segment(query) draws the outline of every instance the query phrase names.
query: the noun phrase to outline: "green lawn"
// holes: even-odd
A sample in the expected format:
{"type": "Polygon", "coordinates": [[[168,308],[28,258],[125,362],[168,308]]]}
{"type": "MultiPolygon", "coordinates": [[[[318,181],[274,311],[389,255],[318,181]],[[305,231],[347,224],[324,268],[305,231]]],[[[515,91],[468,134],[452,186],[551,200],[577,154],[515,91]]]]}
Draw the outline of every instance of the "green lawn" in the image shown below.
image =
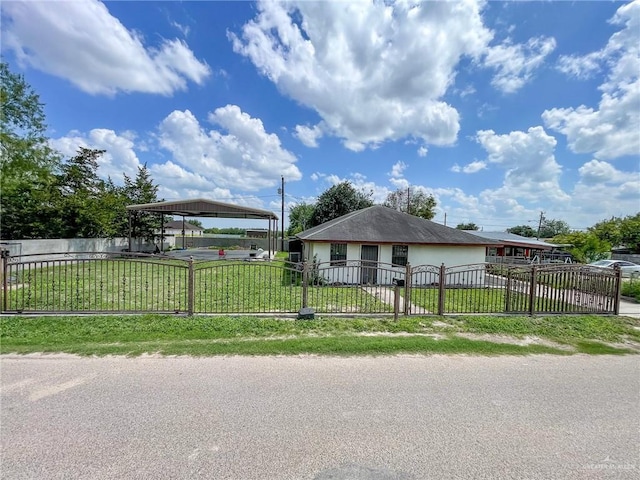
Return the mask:
{"type": "MultiPolygon", "coordinates": [[[[151,259],[96,259],[45,263],[43,268],[26,268],[20,272],[8,272],[12,281],[6,301],[8,311],[27,312],[139,312],[146,311],[162,313],[187,312],[189,304],[188,292],[189,272],[187,261],[155,257],[151,259]]],[[[271,262],[250,262],[229,260],[198,262],[194,264],[194,292],[193,305],[195,313],[239,314],[244,313],[290,313],[299,311],[303,303],[302,273],[292,268],[281,257],[271,262]]],[[[356,285],[312,285],[308,287],[307,304],[319,313],[372,314],[393,314],[392,301],[382,302],[373,289],[360,288],[356,285]]],[[[484,313],[529,312],[529,303],[526,294],[511,292],[507,308],[506,290],[500,288],[446,288],[443,313],[484,313]]],[[[438,287],[414,287],[411,292],[411,303],[429,313],[438,313],[438,287]]],[[[555,300],[545,296],[536,298],[535,311],[571,312],[596,310],[562,301],[562,293],[555,292],[555,300]]]]}
{"type": "MultiPolygon", "coordinates": [[[[510,292],[509,304],[507,309],[506,290],[501,288],[446,288],[444,302],[444,313],[486,313],[529,312],[529,304],[528,295],[516,292],[510,292]]],[[[438,310],[438,287],[420,288],[414,287],[411,292],[411,303],[435,314],[438,310]]],[[[554,300],[536,297],[536,311],[547,311],[551,310],[568,312],[576,310],[577,306],[555,299],[554,300]]]]}
{"type": "Polygon", "coordinates": [[[91,355],[120,354],[135,355],[146,353],[202,355],[243,354],[259,355],[312,353],[349,355],[354,354],[429,353],[508,354],[541,353],[568,354],[573,351],[593,354],[628,353],[640,350],[640,321],[630,318],[606,316],[553,316],[545,317],[511,316],[402,317],[396,322],[390,319],[362,318],[349,319],[326,317],[302,321],[287,319],[251,317],[226,317],[162,315],[142,315],[114,316],[0,316],[0,353],[63,352],[91,355]],[[519,345],[515,342],[503,342],[505,336],[511,338],[538,337],[558,344],[519,345]],[[483,338],[462,338],[465,334],[479,335],[483,338]],[[618,346],[625,343],[633,349],[618,346]],[[490,341],[493,336],[501,341],[490,341]]]}
{"type": "MultiPolygon", "coordinates": [[[[7,299],[7,311],[50,311],[54,312],[103,311],[121,312],[125,311],[184,312],[188,310],[188,263],[172,260],[124,259],[92,260],[68,262],[51,262],[43,268],[26,269],[11,276],[13,280],[7,299]]],[[[302,273],[285,266],[281,259],[272,262],[214,261],[196,263],[194,270],[194,312],[199,313],[261,313],[296,312],[302,307],[302,273]]],[[[391,313],[393,308],[357,286],[309,286],[308,305],[319,312],[338,313],[391,313]]]]}

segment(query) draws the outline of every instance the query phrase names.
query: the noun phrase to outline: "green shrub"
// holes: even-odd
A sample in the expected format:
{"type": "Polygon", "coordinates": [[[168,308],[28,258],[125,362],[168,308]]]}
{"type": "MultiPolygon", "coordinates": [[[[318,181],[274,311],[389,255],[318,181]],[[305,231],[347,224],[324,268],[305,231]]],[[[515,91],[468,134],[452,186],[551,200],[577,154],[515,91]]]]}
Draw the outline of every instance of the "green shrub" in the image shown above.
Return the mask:
{"type": "Polygon", "coordinates": [[[623,282],[621,291],[622,295],[634,298],[638,301],[640,301],[640,281],[635,281],[631,282],[623,282]]]}

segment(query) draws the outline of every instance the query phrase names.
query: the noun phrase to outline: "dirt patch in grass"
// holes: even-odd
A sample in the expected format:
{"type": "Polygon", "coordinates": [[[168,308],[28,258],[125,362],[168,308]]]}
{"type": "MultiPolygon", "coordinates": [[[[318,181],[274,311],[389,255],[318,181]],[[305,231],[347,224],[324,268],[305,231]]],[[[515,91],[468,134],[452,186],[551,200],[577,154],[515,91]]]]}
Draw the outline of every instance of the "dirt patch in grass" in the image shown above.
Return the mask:
{"type": "Polygon", "coordinates": [[[572,352],[577,350],[571,345],[564,344],[534,336],[515,337],[515,336],[489,334],[480,334],[461,332],[454,335],[456,336],[472,340],[488,341],[493,343],[512,344],[520,346],[538,345],[550,347],[572,352]]]}

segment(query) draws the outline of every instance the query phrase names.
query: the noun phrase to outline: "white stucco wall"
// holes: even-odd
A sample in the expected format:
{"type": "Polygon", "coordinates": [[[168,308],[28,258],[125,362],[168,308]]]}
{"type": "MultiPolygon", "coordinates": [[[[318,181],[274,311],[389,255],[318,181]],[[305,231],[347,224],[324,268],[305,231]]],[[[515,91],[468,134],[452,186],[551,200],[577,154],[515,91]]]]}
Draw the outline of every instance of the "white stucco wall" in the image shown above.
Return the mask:
{"type": "MultiPolygon", "coordinates": [[[[95,252],[120,252],[128,247],[128,238],[76,238],[74,239],[35,239],[7,241],[11,248],[8,248],[13,256],[42,255],[36,260],[42,260],[62,258],[64,253],[95,252]]],[[[155,244],[151,242],[147,242],[141,239],[132,239],[132,251],[153,251],[155,248],[155,244]]],[[[165,249],[169,246],[165,243],[165,249]]]]}
{"type": "MultiPolygon", "coordinates": [[[[414,267],[429,265],[437,267],[444,263],[446,267],[452,267],[485,263],[485,246],[451,246],[409,245],[408,254],[408,262],[414,267]]],[[[306,244],[307,259],[311,261],[316,257],[321,266],[320,276],[330,283],[361,283],[363,276],[362,269],[358,266],[332,267],[328,264],[330,260],[330,243],[311,242],[306,244]]],[[[391,284],[394,278],[404,279],[405,267],[391,267],[392,244],[378,245],[378,262],[387,265],[380,265],[375,275],[376,283],[385,284],[391,284]]],[[[465,267],[456,269],[456,273],[447,276],[447,283],[466,285],[484,283],[484,272],[471,272],[465,267]]],[[[436,269],[427,269],[413,276],[413,283],[425,285],[438,282],[438,277],[436,269]]],[[[347,244],[347,261],[359,261],[361,257],[361,244],[347,244]]]]}
{"type": "MultiPolygon", "coordinates": [[[[439,266],[443,263],[448,266],[484,263],[485,259],[485,246],[443,246],[421,245],[409,245],[408,254],[408,261],[412,266],[423,265],[432,265],[439,266]]],[[[318,243],[306,243],[307,253],[307,258],[310,262],[316,254],[319,263],[330,261],[330,243],[318,243]]],[[[384,263],[391,263],[392,255],[392,244],[379,245],[378,261],[384,263]]],[[[347,244],[347,260],[361,260],[361,244],[351,244],[347,244]]]]}

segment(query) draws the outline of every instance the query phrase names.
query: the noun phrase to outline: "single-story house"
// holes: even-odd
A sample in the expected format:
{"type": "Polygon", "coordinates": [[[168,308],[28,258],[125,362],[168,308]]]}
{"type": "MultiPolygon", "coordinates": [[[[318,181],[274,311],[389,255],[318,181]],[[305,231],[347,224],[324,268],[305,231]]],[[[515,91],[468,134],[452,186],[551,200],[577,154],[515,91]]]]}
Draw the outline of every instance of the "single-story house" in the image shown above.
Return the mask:
{"type": "Polygon", "coordinates": [[[530,263],[534,262],[541,263],[547,260],[559,261],[570,256],[555,252],[562,246],[535,239],[536,238],[530,238],[507,232],[468,231],[472,234],[484,239],[493,240],[501,243],[501,246],[493,246],[487,247],[486,251],[487,261],[498,261],[508,263],[530,263]]]}
{"type": "MultiPolygon", "coordinates": [[[[183,235],[183,228],[185,236],[199,236],[203,235],[204,229],[201,227],[190,223],[185,221],[184,223],[181,221],[172,221],[166,223],[163,225],[164,235],[167,236],[176,235],[180,236],[183,235]]],[[[157,232],[158,236],[161,232],[157,232]]]]}
{"type": "MultiPolygon", "coordinates": [[[[501,246],[498,242],[481,238],[464,231],[444,226],[422,218],[400,212],[388,207],[377,205],[353,212],[297,234],[296,238],[301,244],[301,256],[303,260],[321,265],[326,271],[324,276],[329,282],[374,284],[379,283],[388,284],[395,278],[403,278],[407,263],[413,265],[452,266],[484,263],[486,248],[501,246]],[[358,273],[345,271],[351,267],[350,260],[355,265],[362,261],[376,264],[376,268],[359,268],[358,273]]],[[[425,277],[424,283],[430,281],[425,277]]]]}

